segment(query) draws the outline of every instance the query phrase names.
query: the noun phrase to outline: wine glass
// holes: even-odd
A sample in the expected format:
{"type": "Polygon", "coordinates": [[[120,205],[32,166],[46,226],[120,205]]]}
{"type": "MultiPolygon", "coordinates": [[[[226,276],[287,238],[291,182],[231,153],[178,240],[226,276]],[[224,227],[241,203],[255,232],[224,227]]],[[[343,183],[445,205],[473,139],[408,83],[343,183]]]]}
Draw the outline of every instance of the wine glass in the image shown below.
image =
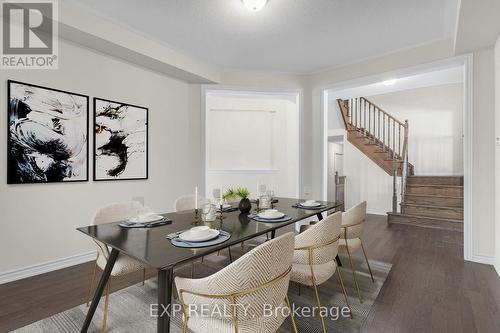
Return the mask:
{"type": "Polygon", "coordinates": [[[214,188],[212,192],[213,198],[213,202],[217,204],[221,204],[220,201],[220,196],[221,192],[220,188],[215,188],[215,190],[214,188]]]}

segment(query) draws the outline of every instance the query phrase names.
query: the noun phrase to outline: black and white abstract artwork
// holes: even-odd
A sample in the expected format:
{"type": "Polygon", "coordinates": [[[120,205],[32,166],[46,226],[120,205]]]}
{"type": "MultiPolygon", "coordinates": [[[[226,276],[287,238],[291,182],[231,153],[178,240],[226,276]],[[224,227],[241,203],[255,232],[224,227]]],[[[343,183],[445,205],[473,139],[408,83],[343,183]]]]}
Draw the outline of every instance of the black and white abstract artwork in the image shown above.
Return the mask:
{"type": "Polygon", "coordinates": [[[9,184],[84,181],[88,181],[88,97],[82,95],[9,80],[8,85],[8,135],[7,180],[9,184]]]}
{"type": "Polygon", "coordinates": [[[148,109],[146,108],[102,99],[94,98],[94,180],[123,180],[144,179],[148,179],[148,109]]]}

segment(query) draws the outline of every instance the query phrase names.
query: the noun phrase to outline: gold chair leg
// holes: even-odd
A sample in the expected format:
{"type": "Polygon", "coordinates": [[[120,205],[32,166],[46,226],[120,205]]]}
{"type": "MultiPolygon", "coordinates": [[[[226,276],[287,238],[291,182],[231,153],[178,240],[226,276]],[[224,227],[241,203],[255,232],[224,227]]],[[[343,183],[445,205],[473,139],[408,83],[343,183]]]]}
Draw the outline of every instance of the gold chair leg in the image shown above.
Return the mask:
{"type": "Polygon", "coordinates": [[[96,276],[97,266],[97,261],[99,257],[99,253],[97,253],[97,255],[96,259],[94,263],[93,271],[87,297],[86,307],[89,307],[90,301],[91,301],[92,291],[93,290],[96,276]]]}
{"type": "Polygon", "coordinates": [[[373,284],[375,282],[374,279],[373,275],[368,259],[362,242],[361,241],[361,245],[364,256],[370,273],[373,284]]]}
{"type": "Polygon", "coordinates": [[[142,282],[142,286],[146,285],[145,284],[146,274],[146,268],[143,268],[143,272],[142,270],[143,275],[142,282]]]}
{"type": "Polygon", "coordinates": [[[354,264],[352,260],[351,254],[350,253],[349,248],[347,245],[347,241],[346,244],[345,248],[346,248],[350,264],[353,275],[354,280],[358,295],[361,304],[363,302],[360,291],[356,276],[354,264]]]}
{"type": "Polygon", "coordinates": [[[320,317],[323,330],[324,333],[326,333],[327,332],[326,327],[323,316],[321,316],[321,306],[320,299],[317,287],[315,281],[313,285],[314,287],[315,295],[318,307],[318,311],[320,312],[320,317]]]}
{"type": "Polygon", "coordinates": [[[320,299],[316,283],[316,281],[313,268],[311,264],[310,267],[312,278],[312,282],[314,287],[315,295],[318,307],[318,309],[320,316],[322,326],[323,330],[323,333],[325,333],[327,332],[326,327],[323,316],[321,314],[321,306],[320,299]]]}
{"type": "Polygon", "coordinates": [[[183,327],[183,333],[188,333],[188,322],[185,318],[184,320],[183,327]]]}
{"type": "Polygon", "coordinates": [[[293,310],[290,303],[288,296],[286,296],[286,302],[288,307],[290,311],[290,315],[293,327],[294,333],[298,333],[298,330],[296,324],[294,315],[293,310]]]}
{"type": "Polygon", "coordinates": [[[344,283],[341,275],[340,267],[337,266],[337,269],[336,269],[338,276],[343,292],[346,304],[350,311],[350,316],[352,320],[353,316],[353,315],[351,307],[348,301],[348,298],[344,283]]]}
{"type": "Polygon", "coordinates": [[[107,329],[107,320],[109,301],[110,288],[111,282],[111,277],[108,281],[106,288],[105,302],[104,307],[104,313],[102,327],[102,333],[105,333],[107,329]]]}

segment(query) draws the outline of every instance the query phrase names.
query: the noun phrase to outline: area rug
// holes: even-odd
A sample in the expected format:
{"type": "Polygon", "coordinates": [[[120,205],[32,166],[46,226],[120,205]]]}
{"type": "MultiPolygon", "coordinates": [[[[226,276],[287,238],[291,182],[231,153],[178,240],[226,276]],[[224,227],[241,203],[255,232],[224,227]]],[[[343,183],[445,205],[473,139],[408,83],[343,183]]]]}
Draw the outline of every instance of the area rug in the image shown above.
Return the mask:
{"type": "MultiPolygon", "coordinates": [[[[353,319],[340,315],[336,318],[336,309],[332,310],[329,317],[325,319],[328,332],[359,332],[367,318],[374,302],[391,269],[391,264],[373,261],[369,261],[375,277],[375,284],[371,281],[366,264],[361,256],[354,259],[357,270],[358,282],[362,293],[363,303],[359,302],[354,284],[353,277],[347,258],[340,256],[343,263],[342,274],[347,291],[349,303],[353,311],[353,319]]],[[[149,279],[144,286],[135,285],[113,293],[110,297],[107,332],[112,333],[121,333],[156,332],[156,319],[150,316],[150,305],[157,302],[157,284],[156,279],[149,279]]],[[[85,305],[81,305],[24,327],[15,331],[19,333],[70,333],[79,332],[88,309],[85,305]]],[[[327,307],[338,307],[340,312],[345,303],[341,288],[336,277],[332,278],[320,286],[319,290],[322,306],[327,307]]],[[[228,251],[221,251],[220,255],[211,255],[205,258],[203,263],[198,261],[195,265],[195,277],[203,277],[211,274],[228,264],[228,258],[224,255],[228,251]]],[[[296,308],[307,307],[313,307],[316,303],[313,289],[302,286],[300,294],[298,285],[290,282],[289,295],[290,301],[296,308]]],[[[313,333],[321,332],[320,318],[303,316],[295,318],[299,332],[313,333]]],[[[104,300],[102,299],[96,312],[88,332],[101,332],[101,326],[103,315],[104,300]]],[[[172,319],[171,332],[182,332],[182,316],[180,312],[172,319]]],[[[279,332],[293,332],[291,322],[287,319],[280,328],[279,332]]],[[[190,276],[190,266],[183,269],[176,270],[175,274],[181,276],[190,276]]],[[[241,249],[237,247],[232,247],[233,257],[241,256],[241,249]]]]}

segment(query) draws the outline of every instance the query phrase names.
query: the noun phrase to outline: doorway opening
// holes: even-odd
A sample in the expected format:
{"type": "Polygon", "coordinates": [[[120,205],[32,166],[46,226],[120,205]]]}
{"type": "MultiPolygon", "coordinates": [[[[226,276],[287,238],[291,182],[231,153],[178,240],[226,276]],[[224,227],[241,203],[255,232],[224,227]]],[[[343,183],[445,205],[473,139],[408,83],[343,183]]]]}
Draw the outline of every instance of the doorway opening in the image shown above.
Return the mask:
{"type": "Polygon", "coordinates": [[[442,221],[447,229],[452,221],[458,223],[451,226],[464,231],[464,256],[467,261],[470,257],[471,241],[471,184],[472,96],[471,56],[463,56],[439,62],[325,87],[322,94],[323,110],[323,150],[322,195],[328,199],[335,190],[330,184],[332,156],[335,152],[331,147],[332,138],[343,143],[342,168],[345,178],[345,198],[346,210],[361,201],[367,200],[369,213],[376,214],[394,213],[411,217],[413,222],[415,216],[442,221]],[[385,142],[382,138],[384,128],[394,132],[390,143],[385,142]],[[408,122],[407,131],[408,136],[406,148],[404,136],[406,119],[408,122]],[[402,166],[406,157],[407,165],[398,169],[399,157],[402,166]],[[427,188],[419,182],[430,182],[427,188]],[[398,137],[398,125],[402,134],[398,137]],[[388,128],[386,118],[390,118],[388,128]]]}

